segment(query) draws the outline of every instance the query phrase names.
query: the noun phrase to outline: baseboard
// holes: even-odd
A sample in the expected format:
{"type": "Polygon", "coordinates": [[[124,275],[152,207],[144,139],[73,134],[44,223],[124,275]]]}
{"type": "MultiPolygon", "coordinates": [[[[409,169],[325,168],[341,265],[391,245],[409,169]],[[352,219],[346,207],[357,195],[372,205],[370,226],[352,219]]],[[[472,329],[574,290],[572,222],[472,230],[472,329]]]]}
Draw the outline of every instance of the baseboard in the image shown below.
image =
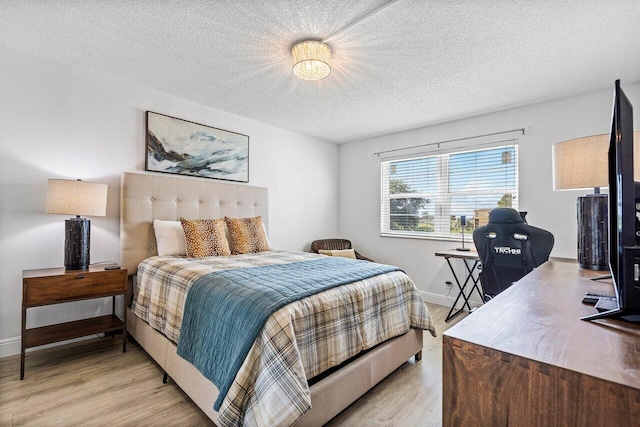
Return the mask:
{"type": "Polygon", "coordinates": [[[18,337],[13,337],[5,339],[0,340],[0,358],[11,356],[16,354],[20,354],[21,346],[21,336],[16,336],[18,337]]]}
{"type": "MultiPolygon", "coordinates": [[[[453,306],[457,293],[449,296],[422,291],[418,290],[424,301],[430,303],[444,306],[449,307],[453,306]]],[[[472,308],[480,307],[482,304],[479,300],[471,299],[470,304],[472,308]]],[[[463,301],[461,297],[457,304],[457,308],[462,308],[464,300],[463,301]]]]}
{"type": "MultiPolygon", "coordinates": [[[[0,358],[8,357],[10,356],[19,355],[21,351],[21,338],[22,337],[18,336],[0,340],[0,358]]],[[[27,349],[26,352],[30,352],[36,350],[48,348],[71,343],[76,342],[92,339],[99,337],[99,335],[91,335],[82,337],[69,340],[45,345],[31,348],[27,349]]]]}

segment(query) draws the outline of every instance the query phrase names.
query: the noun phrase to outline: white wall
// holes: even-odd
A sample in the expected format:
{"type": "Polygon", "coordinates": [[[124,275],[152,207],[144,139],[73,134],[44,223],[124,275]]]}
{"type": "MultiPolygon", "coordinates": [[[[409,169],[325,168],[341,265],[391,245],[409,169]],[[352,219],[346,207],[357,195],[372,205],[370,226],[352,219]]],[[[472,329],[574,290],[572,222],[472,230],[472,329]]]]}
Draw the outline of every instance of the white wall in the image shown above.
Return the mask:
{"type": "MultiPolygon", "coordinates": [[[[610,126],[613,90],[613,81],[611,89],[569,98],[517,108],[457,121],[349,143],[340,146],[340,232],[351,239],[358,250],[377,261],[399,265],[410,275],[427,300],[443,304],[447,303],[445,280],[452,280],[445,260],[434,256],[434,252],[459,247],[459,242],[380,237],[380,164],[375,152],[530,126],[524,136],[512,134],[506,136],[519,138],[520,165],[519,170],[520,200],[519,209],[529,212],[527,219],[530,224],[549,230],[554,234],[556,241],[552,256],[575,259],[577,250],[576,199],[586,191],[552,192],[552,170],[551,147],[554,143],[578,137],[610,132],[610,126]]],[[[622,82],[623,89],[636,108],[634,117],[637,130],[640,123],[640,84],[626,85],[622,82]]],[[[456,294],[453,290],[448,297],[450,302],[456,294]]]]}
{"type": "MultiPolygon", "coordinates": [[[[91,262],[119,260],[119,197],[121,172],[144,170],[144,111],[149,110],[249,135],[250,139],[250,185],[268,187],[270,199],[270,242],[275,249],[306,250],[312,240],[337,234],[338,146],[333,143],[264,124],[138,86],[90,73],[77,71],[67,66],[0,46],[0,156],[4,161],[0,176],[0,356],[18,352],[21,318],[22,270],[63,265],[64,227],[65,215],[44,214],[47,178],[77,178],[109,184],[107,217],[91,217],[91,262]]],[[[28,327],[75,319],[84,316],[101,314],[111,308],[107,299],[30,309],[28,315],[28,327]]]]}
{"type": "MultiPolygon", "coordinates": [[[[72,69],[68,66],[0,46],[0,153],[5,162],[0,172],[0,356],[20,351],[21,270],[63,265],[64,216],[44,213],[47,178],[80,178],[109,184],[108,214],[103,218],[92,218],[92,261],[119,260],[119,184],[122,171],[144,170],[144,110],[150,110],[250,135],[250,184],[270,188],[270,241],[275,248],[305,250],[313,239],[338,235],[350,238],[359,251],[381,262],[392,263],[405,269],[430,301],[446,303],[444,281],[451,279],[444,260],[433,256],[435,251],[458,246],[455,242],[379,237],[379,208],[380,178],[379,161],[374,152],[531,125],[520,141],[520,209],[529,211],[529,223],[552,231],[557,239],[552,256],[575,258],[576,244],[575,200],[581,191],[552,192],[551,145],[562,140],[609,131],[612,90],[528,106],[463,120],[340,145],[266,125],[139,86],[72,69]]],[[[101,314],[110,308],[109,300],[101,300],[30,309],[28,327],[101,314]]],[[[625,91],[636,108],[635,122],[640,124],[640,85],[622,84],[625,91]]]]}

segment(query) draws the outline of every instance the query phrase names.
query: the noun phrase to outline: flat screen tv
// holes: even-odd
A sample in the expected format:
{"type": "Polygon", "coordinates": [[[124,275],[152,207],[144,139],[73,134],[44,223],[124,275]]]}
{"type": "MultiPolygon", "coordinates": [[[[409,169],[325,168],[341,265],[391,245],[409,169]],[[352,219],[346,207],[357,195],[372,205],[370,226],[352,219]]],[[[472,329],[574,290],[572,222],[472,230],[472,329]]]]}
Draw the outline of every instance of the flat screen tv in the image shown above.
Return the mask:
{"type": "Polygon", "coordinates": [[[617,307],[583,318],[585,320],[593,320],[608,317],[618,317],[624,320],[636,321],[640,320],[640,183],[635,182],[634,173],[633,109],[631,104],[621,88],[619,79],[615,83],[611,131],[608,156],[609,196],[609,265],[617,301],[617,307]]]}

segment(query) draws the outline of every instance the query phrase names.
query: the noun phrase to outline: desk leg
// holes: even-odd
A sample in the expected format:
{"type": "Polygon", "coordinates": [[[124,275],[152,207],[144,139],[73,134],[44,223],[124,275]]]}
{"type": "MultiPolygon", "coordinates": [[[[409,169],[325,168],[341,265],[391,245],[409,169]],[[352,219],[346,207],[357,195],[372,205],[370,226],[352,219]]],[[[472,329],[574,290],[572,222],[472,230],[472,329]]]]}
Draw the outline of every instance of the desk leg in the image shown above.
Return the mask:
{"type": "MultiPolygon", "coordinates": [[[[477,290],[477,280],[479,279],[474,278],[473,273],[479,261],[475,260],[472,268],[469,267],[467,260],[463,259],[464,264],[467,271],[467,275],[463,284],[461,285],[459,280],[453,268],[449,257],[445,257],[459,290],[459,292],[444,322],[448,322],[464,311],[465,305],[471,312],[471,307],[469,303],[469,299],[475,287],[477,290]],[[471,279],[474,284],[468,297],[465,293],[465,289],[471,279]],[[461,297],[463,298],[464,302],[461,308],[454,312],[456,306],[461,297]]],[[[480,293],[479,288],[478,291],[480,293]]]]}
{"type": "Polygon", "coordinates": [[[461,313],[464,309],[466,304],[469,309],[471,309],[467,299],[464,293],[464,289],[468,281],[468,277],[462,286],[453,267],[448,256],[445,258],[459,290],[458,294],[444,322],[448,322],[455,317],[461,313]],[[461,309],[454,312],[456,306],[461,296],[462,296],[465,301],[461,309]]]}
{"type": "Polygon", "coordinates": [[[473,294],[474,288],[480,297],[481,300],[484,304],[485,300],[484,295],[484,291],[480,289],[481,285],[479,276],[475,277],[473,276],[473,272],[476,268],[479,263],[479,260],[475,260],[473,265],[471,269],[465,260],[465,265],[467,269],[468,274],[472,281],[473,285],[469,294],[469,298],[473,294]]]}

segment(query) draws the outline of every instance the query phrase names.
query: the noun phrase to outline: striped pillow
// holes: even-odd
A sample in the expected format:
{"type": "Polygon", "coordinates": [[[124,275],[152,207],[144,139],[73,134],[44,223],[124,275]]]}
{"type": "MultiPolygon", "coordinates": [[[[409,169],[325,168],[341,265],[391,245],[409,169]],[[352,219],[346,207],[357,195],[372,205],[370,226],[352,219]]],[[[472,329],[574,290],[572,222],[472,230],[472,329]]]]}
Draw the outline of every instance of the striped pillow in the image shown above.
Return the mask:
{"type": "Polygon", "coordinates": [[[211,219],[189,220],[180,217],[185,237],[185,244],[187,257],[198,258],[213,256],[229,256],[231,253],[225,231],[225,221],[221,219],[211,219]]]}
{"type": "Polygon", "coordinates": [[[261,216],[246,218],[241,219],[225,217],[225,221],[228,229],[230,248],[233,255],[240,254],[262,252],[271,250],[268,241],[262,221],[261,216]]]}
{"type": "Polygon", "coordinates": [[[356,259],[355,251],[354,249],[334,250],[323,250],[322,249],[318,250],[319,255],[320,254],[331,256],[343,257],[347,258],[356,259]]]}

